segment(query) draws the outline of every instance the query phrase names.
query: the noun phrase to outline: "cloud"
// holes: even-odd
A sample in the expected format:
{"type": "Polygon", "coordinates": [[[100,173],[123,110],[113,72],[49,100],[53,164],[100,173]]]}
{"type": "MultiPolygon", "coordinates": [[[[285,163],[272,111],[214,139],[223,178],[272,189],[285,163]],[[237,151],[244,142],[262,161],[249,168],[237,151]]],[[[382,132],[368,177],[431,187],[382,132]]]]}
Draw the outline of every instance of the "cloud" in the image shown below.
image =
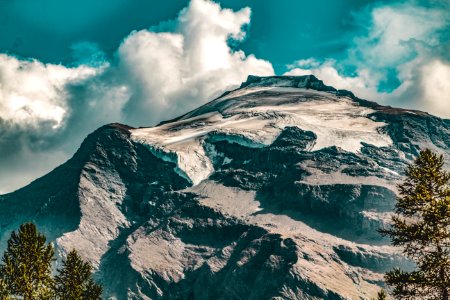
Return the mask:
{"type": "Polygon", "coordinates": [[[56,129],[62,126],[65,117],[67,113],[67,94],[65,88],[67,84],[81,81],[96,74],[96,70],[85,66],[81,66],[76,68],[69,68],[59,65],[45,65],[36,60],[21,60],[0,53],[0,118],[2,121],[2,127],[16,127],[29,130],[38,128],[44,126],[52,129],[56,129]]]}
{"type": "Polygon", "coordinates": [[[439,60],[434,60],[423,66],[421,83],[424,94],[425,101],[427,101],[426,106],[430,108],[430,110],[437,113],[440,112],[445,112],[446,116],[450,118],[450,63],[446,64],[439,60]]]}
{"type": "Polygon", "coordinates": [[[400,5],[382,6],[373,9],[371,13],[371,21],[367,30],[367,35],[355,38],[354,42],[354,46],[350,51],[350,55],[352,59],[360,64],[369,64],[373,67],[378,68],[394,67],[402,64],[416,57],[422,50],[419,48],[431,48],[440,45],[438,30],[446,25],[446,11],[437,9],[432,9],[413,5],[410,1],[410,3],[400,5]]]}
{"type": "Polygon", "coordinates": [[[72,109],[69,100],[71,96],[68,90],[68,85],[81,84],[90,78],[96,77],[101,70],[85,66],[69,68],[61,65],[44,64],[36,60],[23,60],[0,53],[0,176],[0,192],[5,192],[22,185],[49,170],[66,159],[67,155],[57,148],[60,144],[58,140],[60,135],[67,130],[66,125],[72,109]]]}
{"type": "Polygon", "coordinates": [[[450,62],[439,58],[427,57],[423,59],[419,58],[405,65],[401,70],[401,77],[404,78],[402,84],[386,99],[395,105],[411,107],[427,111],[435,115],[450,119],[450,62]]]}
{"type": "MultiPolygon", "coordinates": [[[[145,30],[133,31],[118,45],[115,56],[109,59],[96,44],[83,41],[72,46],[72,63],[67,65],[45,64],[37,60],[26,60],[0,53],[0,193],[12,190],[47,172],[68,158],[87,134],[105,123],[120,122],[135,126],[149,126],[186,112],[214,98],[224,91],[238,86],[249,74],[262,75],[274,75],[271,63],[244,52],[238,47],[246,37],[246,32],[252,13],[248,7],[237,11],[222,8],[219,4],[204,0],[193,0],[175,18],[145,30]]],[[[299,60],[288,66],[288,74],[295,75],[313,74],[333,86],[355,92],[358,96],[386,104],[422,109],[444,117],[450,117],[450,46],[448,10],[450,6],[446,1],[438,1],[429,6],[419,5],[417,0],[408,2],[372,6],[354,15],[362,30],[343,55],[320,60],[313,58],[299,60]]]]}
{"type": "Polygon", "coordinates": [[[289,66],[288,74],[314,74],[329,84],[338,88],[352,90],[358,96],[386,104],[424,110],[442,117],[450,118],[450,81],[448,77],[450,66],[450,59],[448,51],[450,44],[448,33],[450,26],[450,18],[448,14],[449,5],[435,5],[431,8],[424,6],[420,6],[415,2],[411,1],[406,3],[385,5],[371,8],[367,22],[367,14],[362,14],[358,17],[360,22],[365,22],[363,34],[354,38],[352,45],[347,51],[345,57],[338,62],[332,59],[318,61],[313,58],[297,61],[289,66]]]}
{"type": "Polygon", "coordinates": [[[233,51],[229,45],[229,40],[242,41],[246,35],[242,28],[250,22],[250,8],[245,8],[237,12],[227,9],[222,9],[217,3],[201,0],[192,0],[187,8],[182,11],[178,17],[175,32],[153,32],[146,30],[134,32],[123,42],[118,51],[121,69],[126,78],[130,78],[129,85],[134,93],[124,109],[126,119],[135,125],[143,125],[150,124],[165,118],[173,117],[195,107],[216,96],[224,90],[238,86],[249,74],[264,75],[270,75],[274,73],[272,66],[269,62],[258,59],[239,50],[233,51]]]}
{"type": "Polygon", "coordinates": [[[147,126],[183,113],[219,95],[225,90],[238,86],[249,74],[272,75],[274,71],[270,63],[243,52],[236,47],[245,37],[246,33],[243,29],[250,21],[251,12],[248,7],[237,11],[221,8],[219,4],[203,0],[192,0],[168,26],[157,26],[152,29],[131,32],[120,45],[113,60],[106,62],[106,57],[95,44],[84,42],[72,46],[73,63],[69,66],[42,63],[36,60],[23,60],[0,53],[0,192],[12,191],[56,166],[72,155],[86,135],[102,124],[113,122],[121,122],[136,126],[147,126]],[[172,29],[168,32],[162,32],[163,29],[172,29]]]}
{"type": "Polygon", "coordinates": [[[377,98],[380,94],[376,88],[377,82],[371,78],[368,71],[360,69],[357,76],[346,76],[341,74],[336,68],[337,61],[333,60],[328,60],[320,62],[311,58],[310,59],[297,61],[296,63],[290,65],[290,70],[284,74],[287,75],[314,75],[322,80],[327,84],[340,89],[345,89],[351,91],[360,97],[370,99],[377,98]]]}

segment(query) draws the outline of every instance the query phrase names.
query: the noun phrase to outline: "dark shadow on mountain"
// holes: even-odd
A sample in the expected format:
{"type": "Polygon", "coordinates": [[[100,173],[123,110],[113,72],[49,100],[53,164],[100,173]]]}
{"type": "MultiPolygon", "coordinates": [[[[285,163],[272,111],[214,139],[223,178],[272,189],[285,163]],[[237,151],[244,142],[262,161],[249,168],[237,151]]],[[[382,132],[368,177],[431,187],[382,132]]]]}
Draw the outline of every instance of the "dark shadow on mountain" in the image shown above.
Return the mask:
{"type": "Polygon", "coordinates": [[[382,225],[377,219],[369,216],[371,212],[385,212],[392,211],[395,200],[395,193],[386,187],[368,184],[362,184],[355,178],[355,183],[311,184],[306,180],[314,171],[325,175],[339,173],[351,177],[371,177],[383,179],[387,176],[383,170],[400,163],[396,152],[367,145],[363,145],[360,153],[351,153],[335,147],[324,148],[317,151],[310,151],[316,140],[315,134],[295,127],[286,127],[272,145],[261,148],[248,148],[232,142],[209,139],[205,142],[211,144],[204,149],[214,148],[212,158],[216,171],[210,178],[227,186],[256,191],[256,197],[262,209],[258,214],[270,213],[283,214],[302,222],[322,232],[326,232],[351,241],[373,244],[385,244],[389,241],[382,238],[376,230],[382,225]],[[224,165],[225,157],[228,162],[224,165]]]}

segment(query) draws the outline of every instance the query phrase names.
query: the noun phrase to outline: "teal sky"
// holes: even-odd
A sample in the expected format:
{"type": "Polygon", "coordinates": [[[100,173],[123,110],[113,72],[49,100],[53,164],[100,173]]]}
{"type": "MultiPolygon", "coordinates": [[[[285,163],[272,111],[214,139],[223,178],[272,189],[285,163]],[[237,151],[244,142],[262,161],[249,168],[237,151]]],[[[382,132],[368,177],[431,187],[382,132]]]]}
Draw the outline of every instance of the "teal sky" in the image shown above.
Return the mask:
{"type": "MultiPolygon", "coordinates": [[[[71,64],[71,45],[83,41],[96,42],[102,50],[111,56],[121,42],[131,31],[149,28],[161,22],[176,18],[180,10],[187,5],[189,1],[113,0],[35,0],[0,0],[0,51],[24,57],[36,58],[44,62],[71,64]]],[[[299,59],[313,57],[325,58],[342,56],[352,39],[362,28],[362,24],[358,24],[354,14],[361,14],[368,5],[380,5],[383,1],[367,0],[320,0],[316,1],[294,0],[271,1],[267,0],[222,0],[220,5],[235,10],[250,6],[252,12],[251,23],[247,29],[247,38],[239,47],[247,53],[253,53],[256,57],[268,60],[272,63],[277,73],[284,72],[287,64],[299,59]]]]}

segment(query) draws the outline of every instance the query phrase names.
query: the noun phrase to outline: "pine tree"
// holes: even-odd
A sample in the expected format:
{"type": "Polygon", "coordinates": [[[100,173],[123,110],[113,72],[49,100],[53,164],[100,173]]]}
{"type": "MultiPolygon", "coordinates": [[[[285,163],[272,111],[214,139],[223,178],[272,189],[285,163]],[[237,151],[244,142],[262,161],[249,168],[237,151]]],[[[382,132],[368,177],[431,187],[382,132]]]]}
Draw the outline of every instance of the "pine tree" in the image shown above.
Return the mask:
{"type": "Polygon", "coordinates": [[[63,263],[63,267],[59,270],[59,274],[55,277],[57,298],[60,299],[83,300],[96,300],[101,299],[102,287],[94,282],[92,278],[92,266],[88,263],[83,261],[76,251],[77,250],[73,250],[68,253],[67,259],[63,263]]]}
{"type": "Polygon", "coordinates": [[[8,289],[6,284],[1,278],[0,281],[0,300],[9,300],[10,298],[10,292],[9,294],[8,289]]]}
{"type": "Polygon", "coordinates": [[[51,299],[53,292],[53,280],[51,274],[51,265],[53,260],[54,250],[51,244],[46,244],[46,240],[45,236],[39,233],[35,225],[31,223],[22,224],[17,233],[13,231],[7,244],[7,248],[2,259],[2,263],[0,266],[0,278],[2,282],[3,292],[6,298],[9,296],[21,296],[24,300],[51,299]]]}
{"type": "Polygon", "coordinates": [[[384,289],[382,289],[377,293],[377,297],[374,299],[372,300],[387,300],[387,294],[384,289]]]}
{"type": "Polygon", "coordinates": [[[379,231],[384,235],[390,236],[393,245],[403,247],[403,253],[410,259],[416,263],[416,270],[409,272],[395,269],[385,275],[386,283],[394,287],[393,294],[397,299],[431,299],[448,300],[450,291],[450,174],[443,169],[444,163],[443,157],[436,154],[429,150],[423,150],[413,164],[406,169],[406,180],[399,187],[399,196],[396,205],[391,228],[379,231]]]}

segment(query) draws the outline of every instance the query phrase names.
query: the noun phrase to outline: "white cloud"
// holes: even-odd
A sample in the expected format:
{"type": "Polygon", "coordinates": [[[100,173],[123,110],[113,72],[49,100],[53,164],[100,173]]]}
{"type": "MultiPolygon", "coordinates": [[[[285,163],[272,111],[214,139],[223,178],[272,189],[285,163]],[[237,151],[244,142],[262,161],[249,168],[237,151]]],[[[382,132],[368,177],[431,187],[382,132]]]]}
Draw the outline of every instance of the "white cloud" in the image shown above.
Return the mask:
{"type": "Polygon", "coordinates": [[[437,115],[441,115],[450,119],[450,63],[446,64],[439,60],[432,60],[422,67],[421,74],[420,86],[423,92],[423,104],[427,109],[430,112],[437,115]]]}
{"type": "MultiPolygon", "coordinates": [[[[111,122],[121,122],[137,126],[146,126],[183,113],[240,84],[250,74],[271,76],[274,72],[271,63],[229,46],[230,39],[240,42],[246,37],[243,27],[250,22],[251,12],[249,8],[234,11],[222,8],[214,2],[202,0],[192,0],[176,19],[147,30],[132,32],[120,45],[114,62],[106,63],[104,54],[92,43],[80,43],[73,46],[74,58],[80,66],[74,67],[42,63],[36,60],[23,60],[0,53],[0,169],[0,192],[12,191],[59,164],[72,154],[86,135],[100,125],[111,122]]],[[[340,64],[333,60],[318,61],[314,59],[300,60],[289,66],[291,75],[313,74],[336,88],[352,90],[358,96],[384,103],[423,109],[444,117],[450,117],[450,63],[436,54],[435,46],[439,44],[439,30],[449,21],[445,11],[418,7],[411,2],[400,5],[387,5],[373,9],[370,13],[370,24],[365,34],[355,39],[346,59],[341,63],[357,67],[353,76],[344,75],[340,64]],[[386,77],[388,68],[394,68],[401,83],[399,87],[390,93],[378,91],[378,86],[386,77]]]]}
{"type": "Polygon", "coordinates": [[[383,68],[395,66],[403,63],[415,57],[417,51],[419,51],[422,46],[433,47],[439,44],[436,31],[444,26],[446,22],[445,17],[446,12],[435,9],[431,9],[415,6],[410,3],[402,5],[383,6],[373,9],[371,16],[371,23],[366,36],[358,37],[354,40],[355,45],[351,51],[361,65],[369,64],[373,67],[383,68]]]}
{"type": "MultiPolygon", "coordinates": [[[[183,113],[213,98],[228,89],[238,86],[250,74],[271,76],[274,72],[270,63],[229,47],[229,40],[241,41],[246,37],[242,27],[250,22],[251,9],[245,8],[236,12],[229,9],[223,9],[213,1],[193,0],[170,25],[172,32],[156,32],[149,30],[136,31],[127,36],[118,49],[115,62],[105,63],[105,56],[92,43],[79,43],[73,47],[74,57],[80,66],[72,68],[60,65],[44,64],[36,60],[22,60],[6,55],[0,55],[0,158],[0,171],[8,170],[8,176],[0,176],[0,191],[10,191],[27,183],[30,179],[47,172],[72,154],[86,135],[102,124],[113,122],[121,122],[136,126],[146,126],[183,113]],[[35,169],[24,174],[25,170],[35,169]]],[[[155,26],[160,29],[168,26],[155,26]]]]}
{"type": "Polygon", "coordinates": [[[9,125],[28,129],[32,128],[36,128],[44,124],[50,125],[54,129],[61,126],[67,114],[67,94],[65,88],[67,84],[78,82],[96,74],[98,70],[83,66],[75,68],[69,68],[59,65],[43,64],[35,60],[25,61],[4,54],[0,54],[0,120],[9,125]]]}
{"type": "Polygon", "coordinates": [[[387,5],[375,8],[370,13],[371,18],[365,35],[355,38],[346,58],[339,63],[333,60],[318,61],[313,58],[298,61],[288,66],[290,70],[285,74],[295,74],[299,75],[312,74],[323,80],[327,84],[340,89],[347,89],[353,91],[357,96],[385,104],[420,109],[445,118],[450,118],[450,63],[442,57],[437,45],[449,44],[448,40],[441,41],[441,30],[450,24],[450,19],[446,10],[433,9],[415,6],[413,2],[409,2],[402,5],[387,5]],[[380,91],[380,85],[385,82],[392,70],[396,73],[396,77],[400,83],[396,88],[389,92],[380,91]],[[357,69],[352,76],[347,76],[340,72],[346,66],[352,66],[357,69]]]}
{"type": "Polygon", "coordinates": [[[422,110],[443,118],[450,118],[450,62],[446,62],[440,58],[424,54],[409,62],[404,64],[398,68],[398,77],[402,83],[395,90],[388,94],[383,95],[383,100],[392,105],[422,110]]]}
{"type": "Polygon", "coordinates": [[[376,88],[377,82],[371,79],[367,71],[360,70],[358,76],[353,77],[341,75],[335,67],[336,61],[332,60],[328,60],[322,63],[319,62],[313,59],[299,61],[291,66],[292,69],[285,73],[285,75],[311,75],[311,74],[324,81],[325,84],[332,86],[338,89],[343,89],[351,91],[361,98],[372,99],[379,96],[379,93],[376,88]]]}
{"type": "Polygon", "coordinates": [[[240,41],[246,36],[241,27],[250,22],[250,9],[245,8],[237,12],[227,9],[222,9],[217,3],[201,0],[192,0],[187,8],[182,11],[177,19],[177,32],[156,33],[146,30],[132,33],[122,44],[119,49],[120,66],[127,78],[134,94],[125,107],[127,119],[134,124],[145,125],[180,114],[216,96],[225,90],[238,85],[250,74],[263,75],[270,75],[274,73],[272,66],[269,62],[257,59],[252,55],[247,56],[241,51],[232,51],[228,44],[229,37],[240,41]]]}

